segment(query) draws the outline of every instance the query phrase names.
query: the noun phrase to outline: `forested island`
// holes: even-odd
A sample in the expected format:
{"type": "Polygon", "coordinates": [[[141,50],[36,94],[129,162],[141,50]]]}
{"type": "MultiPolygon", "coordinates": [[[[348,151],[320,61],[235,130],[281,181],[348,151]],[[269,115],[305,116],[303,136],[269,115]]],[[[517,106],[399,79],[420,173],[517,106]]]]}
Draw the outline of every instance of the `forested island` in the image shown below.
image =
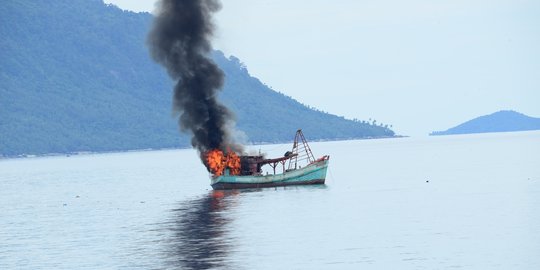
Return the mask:
{"type": "MultiPolygon", "coordinates": [[[[145,40],[152,20],[152,14],[125,11],[97,0],[57,0],[53,1],[7,0],[0,5],[0,31],[2,46],[0,54],[0,156],[36,155],[54,153],[96,152],[190,147],[189,135],[179,133],[176,120],[171,111],[172,83],[165,71],[150,59],[145,40]]],[[[248,143],[269,143],[290,141],[296,130],[301,127],[309,140],[333,140],[359,138],[391,137],[396,135],[387,125],[365,121],[351,120],[315,109],[270,88],[250,74],[246,66],[234,56],[228,57],[216,50],[211,56],[226,73],[226,82],[220,98],[236,113],[237,128],[244,132],[248,143]]]]}

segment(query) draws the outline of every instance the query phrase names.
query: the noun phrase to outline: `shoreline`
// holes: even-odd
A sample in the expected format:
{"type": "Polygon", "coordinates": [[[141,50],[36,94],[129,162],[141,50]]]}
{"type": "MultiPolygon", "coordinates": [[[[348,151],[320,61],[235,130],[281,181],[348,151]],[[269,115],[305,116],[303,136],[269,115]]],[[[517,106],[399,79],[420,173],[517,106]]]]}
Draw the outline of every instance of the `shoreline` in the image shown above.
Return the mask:
{"type": "MultiPolygon", "coordinates": [[[[4,160],[17,159],[33,158],[54,157],[67,156],[65,157],[102,154],[125,153],[136,152],[159,151],[192,149],[191,145],[186,147],[166,148],[154,148],[132,149],[126,150],[104,151],[83,151],[75,152],[57,153],[35,154],[5,155],[0,155],[0,161],[4,160]]],[[[410,136],[398,135],[393,136],[372,137],[350,138],[339,138],[329,139],[313,140],[309,140],[309,142],[330,142],[337,141],[360,140],[392,139],[406,138],[410,136]]],[[[265,141],[245,143],[246,146],[266,145],[283,144],[291,143],[294,141],[291,140],[289,141],[263,142],[265,141]]]]}

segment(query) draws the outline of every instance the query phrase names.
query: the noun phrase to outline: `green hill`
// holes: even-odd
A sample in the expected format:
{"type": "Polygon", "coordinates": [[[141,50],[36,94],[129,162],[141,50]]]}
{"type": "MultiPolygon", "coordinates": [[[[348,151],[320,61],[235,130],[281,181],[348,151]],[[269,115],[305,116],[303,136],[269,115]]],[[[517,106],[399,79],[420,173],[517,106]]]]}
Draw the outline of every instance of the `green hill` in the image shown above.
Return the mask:
{"type": "MultiPolygon", "coordinates": [[[[105,4],[100,0],[56,0],[52,1],[6,0],[0,6],[0,119],[0,155],[9,156],[27,154],[64,153],[86,151],[117,151],[134,149],[188,147],[189,143],[188,135],[179,135],[175,118],[171,114],[172,83],[162,68],[151,61],[145,44],[146,36],[153,17],[148,13],[133,13],[105,4]]],[[[319,140],[393,136],[394,132],[387,128],[347,119],[315,110],[271,89],[252,76],[239,60],[233,57],[227,58],[217,50],[213,57],[226,74],[226,82],[222,94],[222,100],[236,112],[239,129],[244,131],[251,142],[275,142],[291,140],[296,128],[302,128],[309,140],[319,140]]]]}
{"type": "Polygon", "coordinates": [[[478,133],[501,132],[523,131],[534,130],[540,130],[540,118],[535,118],[513,111],[500,111],[489,115],[481,116],[444,131],[439,131],[433,132],[429,135],[446,135],[463,134],[478,133]]]}

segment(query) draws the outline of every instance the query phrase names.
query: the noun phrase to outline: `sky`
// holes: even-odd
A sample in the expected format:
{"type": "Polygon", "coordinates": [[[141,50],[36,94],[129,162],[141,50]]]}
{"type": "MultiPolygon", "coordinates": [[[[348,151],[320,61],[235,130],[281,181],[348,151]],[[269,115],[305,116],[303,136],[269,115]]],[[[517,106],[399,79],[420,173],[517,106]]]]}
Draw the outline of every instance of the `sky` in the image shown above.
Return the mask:
{"type": "MultiPolygon", "coordinates": [[[[475,0],[454,0],[442,1],[420,0],[403,1],[399,0],[222,0],[222,9],[215,16],[216,32],[213,47],[238,58],[247,66],[250,73],[275,90],[290,96],[303,103],[333,114],[362,120],[375,119],[380,123],[392,125],[398,135],[425,136],[432,131],[444,130],[476,117],[502,110],[513,110],[535,117],[540,117],[540,1],[504,0],[483,1],[475,0]]],[[[127,10],[153,12],[155,0],[104,0],[127,10]]]]}

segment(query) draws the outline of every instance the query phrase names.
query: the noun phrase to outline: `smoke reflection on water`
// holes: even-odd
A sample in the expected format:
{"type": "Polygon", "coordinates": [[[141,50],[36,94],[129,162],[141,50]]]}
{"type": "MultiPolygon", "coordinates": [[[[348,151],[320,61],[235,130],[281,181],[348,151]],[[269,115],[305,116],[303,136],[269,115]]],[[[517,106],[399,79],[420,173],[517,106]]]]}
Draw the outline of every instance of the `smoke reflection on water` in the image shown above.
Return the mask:
{"type": "Polygon", "coordinates": [[[194,269],[229,268],[234,269],[230,257],[233,246],[234,238],[230,234],[230,224],[233,220],[228,210],[234,205],[237,198],[238,192],[212,191],[204,196],[195,199],[182,202],[178,208],[173,210],[171,220],[165,223],[166,229],[170,234],[169,238],[165,240],[166,244],[165,259],[164,257],[166,269],[194,269]]]}

